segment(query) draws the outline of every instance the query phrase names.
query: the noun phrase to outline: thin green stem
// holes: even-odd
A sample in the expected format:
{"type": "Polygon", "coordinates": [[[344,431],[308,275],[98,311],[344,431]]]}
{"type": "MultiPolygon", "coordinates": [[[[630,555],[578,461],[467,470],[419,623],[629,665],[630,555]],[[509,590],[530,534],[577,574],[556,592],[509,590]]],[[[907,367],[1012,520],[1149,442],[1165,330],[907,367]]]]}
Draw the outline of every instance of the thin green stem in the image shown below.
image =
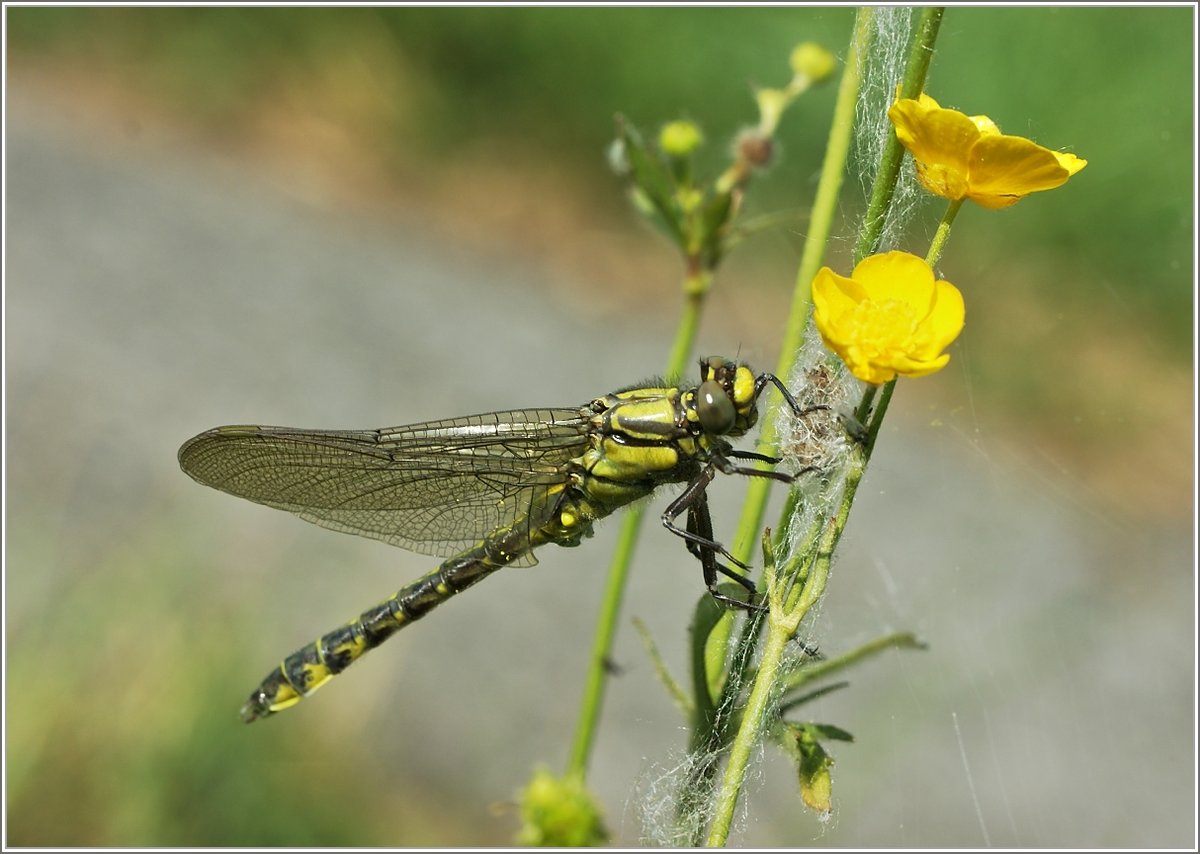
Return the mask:
{"type": "Polygon", "coordinates": [[[606,664],[610,656],[621,605],[642,516],[639,508],[625,514],[611,563],[598,617],[596,631],[576,733],[567,767],[567,774],[585,778],[589,759],[603,702],[608,670],[606,664]]]}
{"type": "MultiPolygon", "coordinates": [[[[789,694],[817,680],[826,678],[882,651],[891,648],[913,648],[922,649],[926,646],[911,632],[898,632],[878,638],[844,654],[833,658],[813,662],[797,670],[786,679],[784,691],[789,694]]],[[[789,706],[794,704],[789,701],[789,706]]]]}
{"type": "MultiPolygon", "coordinates": [[[[793,580],[798,582],[788,596],[786,618],[780,619],[772,612],[761,662],[751,687],[749,700],[731,745],[729,762],[715,801],[716,808],[708,841],[709,846],[725,844],[744,777],[745,765],[767,723],[771,698],[780,675],[782,651],[807,613],[820,600],[827,584],[833,555],[846,524],[857,491],[894,388],[894,382],[887,385],[871,413],[876,390],[872,387],[865,392],[857,412],[861,423],[872,413],[865,446],[855,455],[845,473],[839,509],[833,519],[812,531],[809,542],[780,574],[785,588],[793,580]]],[[[885,223],[903,153],[892,131],[874,185],[867,219],[857,247],[856,262],[875,249],[885,223]]],[[[902,93],[914,97],[922,90],[942,14],[941,8],[924,9],[910,55],[902,93]]],[[[860,10],[851,55],[855,55],[855,46],[868,44],[870,11],[860,10]]],[[[781,355],[781,375],[787,375],[799,348],[799,338],[781,355]]],[[[753,530],[761,523],[761,509],[749,508],[743,515],[743,522],[753,518],[753,530]]],[[[801,273],[805,288],[817,270],[805,268],[802,261],[801,273]]],[[[754,644],[754,637],[747,634],[739,641],[739,646],[754,644]]],[[[754,500],[753,493],[766,488],[752,485],[748,503],[754,500]]],[[[730,684],[740,682],[740,674],[731,674],[730,684]]],[[[772,444],[775,436],[764,429],[772,444]]]]}
{"type": "Polygon", "coordinates": [[[649,629],[641,619],[634,617],[632,622],[642,641],[644,647],[654,669],[655,673],[685,718],[690,719],[695,713],[695,706],[691,698],[684,689],[675,679],[667,666],[657,645],[654,641],[649,629]]]}
{"type": "MultiPolygon", "coordinates": [[[[812,210],[811,219],[795,281],[792,304],[782,342],[776,375],[786,378],[791,371],[802,342],[809,312],[811,282],[822,262],[835,215],[853,133],[855,108],[861,83],[861,60],[869,49],[874,11],[869,7],[859,8],[845,66],[836,98],[828,142],[812,210]]],[[[719,702],[712,732],[692,732],[692,752],[717,750],[727,743],[735,717],[732,713],[744,684],[742,677],[751,663],[764,620],[745,619],[719,702]]],[[[731,551],[741,560],[748,561],[765,513],[770,484],[766,478],[751,478],[731,551]]],[[[716,762],[696,763],[685,785],[681,803],[701,803],[707,800],[717,768],[716,762]]],[[[772,455],[777,437],[773,423],[767,418],[761,426],[757,452],[772,455]]],[[[729,613],[713,631],[711,642],[728,649],[735,616],[729,613]]],[[[696,827],[691,843],[696,846],[703,840],[703,827],[696,827]]]]}
{"type": "Polygon", "coordinates": [[[714,812],[706,845],[710,847],[724,846],[728,838],[748,763],[758,743],[761,729],[766,720],[771,700],[771,689],[776,680],[790,636],[784,628],[772,621],[769,625],[759,664],[759,674],[747,702],[742,725],[731,747],[721,786],[714,805],[714,812]]]}
{"type": "Polygon", "coordinates": [[[941,255],[950,233],[951,227],[965,199],[951,200],[935,233],[926,257],[926,262],[931,268],[935,266],[941,255]]]}
{"type": "MultiPolygon", "coordinates": [[[[810,285],[823,259],[834,219],[852,137],[855,107],[861,82],[860,59],[869,48],[873,10],[865,6],[858,11],[854,32],[837,96],[828,142],[812,210],[812,215],[794,285],[793,297],[775,375],[785,378],[790,374],[803,340],[811,298],[810,285]]],[[[733,544],[733,552],[738,559],[748,561],[765,513],[771,480],[764,478],[751,478],[733,544]]],[[[763,419],[758,442],[757,452],[769,455],[774,453],[777,437],[773,420],[763,419]]],[[[724,635],[726,645],[732,629],[732,617],[716,630],[724,635]]]]}
{"type": "MultiPolygon", "coordinates": [[[[601,712],[610,669],[608,665],[633,556],[644,515],[644,508],[638,507],[629,510],[624,516],[612,560],[598,617],[575,736],[567,764],[567,773],[581,779],[585,778],[601,712]]],[[[681,375],[695,343],[701,312],[711,279],[711,273],[691,266],[684,282],[685,304],[666,369],[666,377],[681,375]]]]}
{"type": "Polygon", "coordinates": [[[879,401],[872,414],[871,422],[868,428],[865,443],[865,455],[868,460],[873,451],[885,415],[889,406],[898,379],[894,378],[884,385],[879,401]]]}
{"type": "MultiPolygon", "coordinates": [[[[855,263],[873,253],[877,248],[894,192],[904,152],[893,127],[889,127],[888,135],[873,186],[870,200],[854,256],[855,263]]],[[[923,91],[944,7],[926,7],[922,11],[910,52],[900,93],[901,98],[916,98],[923,91]]]]}

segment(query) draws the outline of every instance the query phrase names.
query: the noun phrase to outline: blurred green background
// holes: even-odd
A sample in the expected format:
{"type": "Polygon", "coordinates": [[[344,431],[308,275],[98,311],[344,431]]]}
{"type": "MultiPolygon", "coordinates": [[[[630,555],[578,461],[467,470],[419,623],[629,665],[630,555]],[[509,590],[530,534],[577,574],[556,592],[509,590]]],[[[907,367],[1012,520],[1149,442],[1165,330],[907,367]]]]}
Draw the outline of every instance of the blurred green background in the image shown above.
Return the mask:
{"type": "MultiPolygon", "coordinates": [[[[330,427],[375,426],[512,406],[571,404],[654,372],[664,361],[677,307],[678,261],[632,212],[603,158],[617,112],[647,131],[684,116],[706,129],[701,168],[719,171],[737,128],[756,119],[749,84],[782,85],[792,45],[815,39],[844,57],[854,10],[806,8],[137,9],[8,7],[7,523],[7,842],[16,845],[504,845],[516,818],[488,804],[511,797],[537,760],[558,768],[566,751],[607,549],[600,541],[586,571],[569,555],[462,600],[424,624],[406,652],[384,652],[300,711],[249,729],[236,724],[236,706],[273,659],[425,570],[429,561],[318,531],[194,487],[174,466],[173,448],[212,424],[253,420],[330,427]],[[561,647],[563,677],[502,633],[561,606],[565,623],[523,643],[561,647]],[[464,284],[435,285],[434,256],[446,258],[464,284]],[[419,714],[389,693],[411,684],[428,710],[419,714]],[[449,686],[465,658],[484,669],[449,686]],[[527,601],[544,603],[534,617],[510,618],[527,601]]],[[[898,593],[891,572],[833,579],[858,589],[817,627],[822,648],[848,646],[893,627],[914,629],[973,650],[967,633],[993,638],[973,658],[922,676],[923,657],[863,674],[828,715],[861,738],[837,755],[843,807],[835,828],[751,794],[749,844],[1184,846],[1195,790],[1178,761],[1193,754],[1194,613],[1191,609],[1193,215],[1192,8],[952,8],[946,14],[927,89],[937,100],[1090,162],[1067,186],[998,213],[965,209],[940,271],[966,292],[969,324],[948,371],[898,394],[897,431],[932,437],[933,456],[913,473],[987,533],[1024,546],[1019,566],[962,553],[950,582],[926,579],[898,593]],[[990,834],[977,811],[913,797],[895,814],[881,806],[895,791],[854,781],[929,774],[961,794],[961,740],[932,709],[991,692],[1027,700],[1029,717],[1007,716],[1052,745],[1063,727],[1086,733],[1049,773],[1064,799],[1024,803],[1017,770],[1002,765],[1001,706],[979,702],[985,780],[999,785],[990,834]],[[1144,766],[1123,789],[1118,758],[1089,771],[1078,759],[1111,750],[1115,738],[1144,766]],[[870,703],[916,702],[915,716],[852,717],[870,703]],[[997,498],[1052,530],[1006,529],[997,498]],[[932,757],[908,728],[922,715],[937,721],[932,757]],[[985,496],[951,472],[981,465],[985,496]],[[1118,678],[1145,669],[1148,685],[1118,678]],[[1059,706],[1046,686],[1070,689],[1059,706]]],[[[781,161],[751,186],[746,214],[801,208],[795,223],[741,246],[716,285],[701,346],[773,365],[835,94],[833,85],[807,94],[783,119],[781,161]]],[[[646,706],[623,707],[618,679],[597,781],[622,841],[640,834],[621,795],[646,776],[645,755],[682,746],[635,641],[622,659],[648,680],[646,706]]],[[[849,525],[866,564],[918,576],[932,557],[879,536],[893,493],[849,525]]],[[[681,636],[698,586],[690,575],[647,567],[676,597],[661,632],[681,636]]],[[[851,176],[830,262],[846,266],[863,187],[851,176]]],[[[940,210],[919,213],[906,248],[923,255],[940,210]]],[[[905,453],[881,447],[879,487],[904,476],[905,453]]],[[[947,524],[932,514],[913,523],[936,531],[947,524]]]]}

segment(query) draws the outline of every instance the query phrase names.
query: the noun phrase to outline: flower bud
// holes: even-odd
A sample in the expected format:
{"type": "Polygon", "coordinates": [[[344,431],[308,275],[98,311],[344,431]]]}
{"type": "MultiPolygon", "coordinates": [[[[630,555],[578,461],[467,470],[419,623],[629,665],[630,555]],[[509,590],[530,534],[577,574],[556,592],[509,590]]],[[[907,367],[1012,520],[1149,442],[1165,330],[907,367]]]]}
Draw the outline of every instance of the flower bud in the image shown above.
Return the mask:
{"type": "Polygon", "coordinates": [[[803,42],[795,47],[791,53],[789,59],[792,70],[797,77],[803,78],[812,83],[818,82],[830,76],[836,68],[836,59],[833,54],[821,45],[815,42],[803,42]]]}
{"type": "Polygon", "coordinates": [[[517,842],[521,846],[556,847],[591,847],[606,844],[608,837],[599,806],[579,778],[568,776],[560,778],[543,769],[538,769],[534,774],[528,786],[521,792],[520,807],[523,823],[517,842]]]}
{"type": "Polygon", "coordinates": [[[668,123],[661,129],[659,137],[659,148],[670,157],[684,158],[692,154],[703,142],[703,135],[700,129],[695,123],[685,120],[679,120],[668,123]]]}
{"type": "Polygon", "coordinates": [[[737,158],[755,169],[761,169],[767,167],[773,159],[775,145],[770,136],[765,135],[758,130],[748,130],[740,134],[735,143],[735,153],[737,158]]]}

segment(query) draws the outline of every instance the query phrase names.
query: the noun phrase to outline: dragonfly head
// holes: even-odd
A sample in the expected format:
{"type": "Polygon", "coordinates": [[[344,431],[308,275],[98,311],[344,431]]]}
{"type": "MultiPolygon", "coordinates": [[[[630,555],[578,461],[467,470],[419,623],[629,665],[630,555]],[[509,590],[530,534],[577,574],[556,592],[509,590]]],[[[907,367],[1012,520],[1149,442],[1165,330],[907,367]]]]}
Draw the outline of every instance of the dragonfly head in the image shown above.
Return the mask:
{"type": "Polygon", "coordinates": [[[756,380],[751,368],[718,356],[712,356],[701,359],[701,383],[695,391],[694,403],[696,416],[702,428],[709,434],[739,436],[747,432],[756,422],[758,418],[756,380]]]}

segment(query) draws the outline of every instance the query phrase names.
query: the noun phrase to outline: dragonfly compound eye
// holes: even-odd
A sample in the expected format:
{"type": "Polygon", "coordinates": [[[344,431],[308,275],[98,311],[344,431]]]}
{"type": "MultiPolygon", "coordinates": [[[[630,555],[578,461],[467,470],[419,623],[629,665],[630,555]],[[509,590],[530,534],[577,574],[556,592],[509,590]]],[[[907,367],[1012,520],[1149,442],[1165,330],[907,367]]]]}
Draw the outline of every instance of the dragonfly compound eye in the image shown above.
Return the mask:
{"type": "Polygon", "coordinates": [[[721,435],[728,433],[734,426],[737,414],[733,402],[720,382],[709,380],[702,383],[697,392],[696,410],[699,421],[705,431],[712,434],[721,435]]]}

